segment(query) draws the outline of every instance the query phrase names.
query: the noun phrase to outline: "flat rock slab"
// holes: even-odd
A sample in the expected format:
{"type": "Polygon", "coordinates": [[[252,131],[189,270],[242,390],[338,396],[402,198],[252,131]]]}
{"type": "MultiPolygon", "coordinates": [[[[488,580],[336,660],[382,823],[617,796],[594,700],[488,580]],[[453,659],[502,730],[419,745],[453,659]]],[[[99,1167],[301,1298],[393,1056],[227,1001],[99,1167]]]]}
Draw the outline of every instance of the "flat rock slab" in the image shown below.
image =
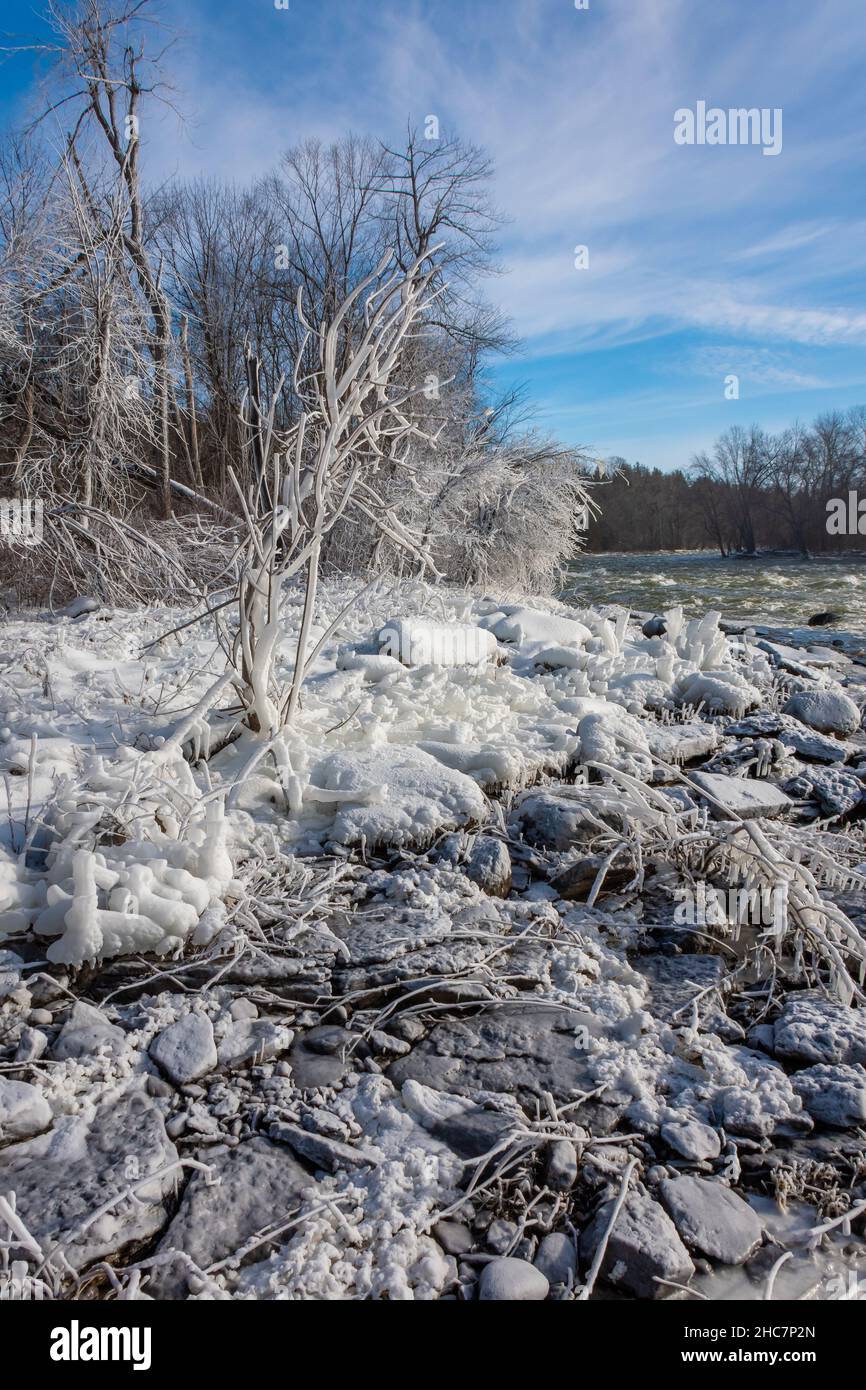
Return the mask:
{"type": "Polygon", "coordinates": [[[688,1247],[709,1258],[731,1265],[741,1265],[762,1241],[763,1227],[754,1210],[736,1193],[721,1183],[691,1176],[683,1176],[673,1179],[663,1179],[659,1186],[661,1199],[682,1239],[688,1247]]]}
{"type": "Polygon", "coordinates": [[[377,1165],[380,1160],[377,1154],[361,1146],[353,1146],[342,1141],[283,1122],[276,1122],[270,1126],[269,1134],[274,1141],[288,1145],[295,1153],[319,1169],[331,1173],[343,1168],[351,1168],[377,1165]]]}
{"type": "Polygon", "coordinates": [[[774,1050],[776,1055],[792,1065],[809,1066],[815,1064],[866,1064],[866,1009],[852,1009],[815,991],[806,991],[789,997],[780,1016],[774,1024],[774,1050]]]}
{"type": "MultiPolygon", "coordinates": [[[[669,764],[677,765],[710,755],[718,747],[719,737],[718,730],[715,725],[696,720],[666,725],[648,721],[642,723],[650,751],[656,757],[669,764]]],[[[660,769],[655,772],[656,780],[665,780],[665,773],[660,769]]]]}
{"type": "Polygon", "coordinates": [[[434,1089],[472,1096],[480,1091],[503,1092],[527,1101],[549,1091],[558,1099],[566,1100],[593,1087],[585,1055],[578,1047],[582,1027],[593,1033],[600,1031],[593,1016],[573,1010],[560,1010],[546,1006],[511,1003],[469,1019],[446,1020],[435,1026],[424,1040],[415,1046],[409,1056],[397,1060],[387,1073],[397,1086],[412,1079],[434,1089]]]}
{"type": "Polygon", "coordinates": [[[177,1086],[193,1083],[216,1068],[218,1058],[212,1023],[207,1015],[199,1013],[189,1013],[181,1018],[157,1035],[149,1047],[149,1054],[168,1078],[177,1086]]]}
{"type": "MultiPolygon", "coordinates": [[[[160,1242],[157,1253],[162,1254],[172,1250],[181,1251],[202,1271],[232,1254],[258,1233],[289,1217],[315,1179],[284,1146],[256,1136],[230,1150],[222,1147],[208,1150],[204,1157],[211,1168],[211,1174],[195,1171],[185,1191],[178,1211],[160,1242]]],[[[147,1292],[157,1299],[180,1299],[188,1292],[189,1267],[177,1259],[155,1267],[147,1292]]],[[[264,1258],[269,1248],[264,1242],[249,1254],[251,1261],[264,1258]]]]}
{"type": "Polygon", "coordinates": [[[383,906],[377,905],[353,915],[347,924],[335,926],[335,934],[343,940],[349,966],[360,967],[389,962],[418,950],[444,941],[451,933],[451,921],[444,911],[435,908],[428,910],[414,910],[389,905],[383,906]]]}
{"type": "Polygon", "coordinates": [[[451,1148],[458,1157],[468,1160],[478,1158],[494,1149],[505,1136],[515,1128],[514,1119],[497,1112],[484,1110],[479,1107],[462,1112],[434,1117],[418,1116],[419,1121],[435,1139],[451,1148]]]}
{"type": "Polygon", "coordinates": [[[769,782],[751,778],[729,777],[722,774],[697,771],[691,774],[691,779],[697,788],[706,795],[712,815],[717,819],[754,818],[775,816],[792,807],[794,803],[780,788],[769,782]]]}
{"type": "MultiPolygon", "coordinates": [[[[610,1235],[600,1270],[601,1277],[611,1284],[636,1298],[659,1299],[673,1292],[659,1279],[686,1284],[695,1272],[693,1263],[671,1219],[659,1204],[647,1194],[632,1191],[627,1195],[610,1235]]],[[[580,1241],[581,1264],[585,1271],[589,1269],[597,1248],[607,1229],[615,1206],[615,1199],[604,1202],[583,1232],[580,1241]]]]}
{"type": "Polygon", "coordinates": [[[18,1214],[46,1253],[61,1243],[64,1257],[78,1271],[97,1259],[123,1252],[128,1246],[150,1240],[168,1219],[165,1202],[176,1186],[179,1170],[141,1182],[178,1159],[177,1151],[166,1133],[162,1112],[153,1100],[138,1090],[99,1107],[91,1121],[81,1115],[59,1117],[50,1132],[0,1151],[0,1193],[15,1192],[18,1214]],[[107,1203],[110,1209],[90,1224],[85,1224],[107,1203]],[[135,1197],[122,1195],[136,1182],[135,1197]]]}

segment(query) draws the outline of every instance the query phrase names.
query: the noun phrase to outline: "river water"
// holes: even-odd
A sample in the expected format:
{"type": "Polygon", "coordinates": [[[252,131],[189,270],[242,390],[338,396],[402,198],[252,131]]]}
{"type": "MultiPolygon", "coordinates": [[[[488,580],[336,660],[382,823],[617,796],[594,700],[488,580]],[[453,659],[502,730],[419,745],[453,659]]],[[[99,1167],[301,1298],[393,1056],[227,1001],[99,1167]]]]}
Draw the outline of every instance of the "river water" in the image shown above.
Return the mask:
{"type": "Polygon", "coordinates": [[[781,627],[803,627],[812,615],[829,610],[841,616],[831,626],[851,633],[866,634],[866,556],[804,560],[797,557],[775,556],[752,559],[724,559],[712,552],[658,552],[647,554],[614,553],[581,555],[572,565],[562,596],[579,606],[609,603],[657,613],[680,603],[690,616],[718,608],[725,619],[781,627]]]}

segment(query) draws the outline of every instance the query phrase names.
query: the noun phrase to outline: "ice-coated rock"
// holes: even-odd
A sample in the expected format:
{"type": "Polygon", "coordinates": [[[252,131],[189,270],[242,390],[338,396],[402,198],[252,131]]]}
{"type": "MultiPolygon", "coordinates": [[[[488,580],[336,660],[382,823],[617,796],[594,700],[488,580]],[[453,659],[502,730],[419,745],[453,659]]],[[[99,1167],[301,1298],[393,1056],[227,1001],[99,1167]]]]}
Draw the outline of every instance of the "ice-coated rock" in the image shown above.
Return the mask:
{"type": "MultiPolygon", "coordinates": [[[[650,752],[665,763],[676,765],[710,755],[718,745],[719,739],[718,730],[715,725],[698,721],[686,721],[679,724],[646,723],[644,727],[650,752]]],[[[656,768],[656,778],[660,775],[656,768]]]]}
{"type": "MultiPolygon", "coordinates": [[[[533,791],[524,794],[517,803],[514,818],[518,829],[530,844],[559,851],[565,851],[593,840],[599,834],[599,822],[614,829],[623,827],[623,800],[610,786],[580,785],[572,788],[562,787],[555,791],[533,791]]],[[[654,824],[660,817],[650,814],[649,818],[654,824]]]]}
{"type": "Polygon", "coordinates": [[[658,1186],[661,1199],[685,1244],[708,1258],[732,1265],[742,1264],[761,1242],[763,1229],[757,1214],[738,1194],[719,1182],[688,1175],[663,1179],[658,1186]]]}
{"type": "Polygon", "coordinates": [[[387,745],[368,750],[331,753],[313,767],[305,800],[316,804],[316,787],[325,791],[320,808],[336,811],[330,838],[340,845],[354,845],[365,839],[369,849],[379,845],[425,847],[440,833],[485,819],[488,803],[478,784],[467,774],[447,767],[422,749],[387,745]]]}
{"type": "Polygon", "coordinates": [[[119,1056],[127,1046],[126,1035],[123,1029],[111,1023],[99,1009],[79,1000],[74,1005],[71,1013],[54,1044],[51,1055],[58,1060],[94,1056],[104,1053],[114,1057],[119,1056]]]}
{"type": "MultiPolygon", "coordinates": [[[[694,1265],[669,1216],[651,1196],[632,1190],[627,1195],[609,1238],[600,1271],[602,1277],[613,1285],[637,1298],[663,1298],[672,1291],[660,1279],[682,1284],[687,1283],[694,1273],[694,1265]]],[[[598,1245],[607,1229],[615,1204],[615,1199],[604,1202],[580,1236],[580,1260],[584,1271],[590,1267],[598,1245]]]]}
{"type": "Polygon", "coordinates": [[[726,734],[756,738],[777,738],[801,757],[808,760],[826,763],[842,762],[855,751],[854,745],[820,733],[810,728],[800,720],[774,711],[760,710],[742,720],[727,725],[726,734]]]}
{"type": "Polygon", "coordinates": [[[14,1059],[16,1063],[27,1063],[37,1061],[46,1051],[48,1044],[48,1039],[45,1033],[36,1027],[26,1026],[21,1032],[16,1050],[14,1059]]]}
{"type": "Polygon", "coordinates": [[[718,1157],[721,1151],[721,1142],[718,1133],[708,1126],[696,1120],[689,1119],[682,1121],[674,1121],[663,1124],[660,1131],[662,1139],[672,1150],[688,1159],[696,1161],[708,1160],[718,1157]]]}
{"type": "MultiPolygon", "coordinates": [[[[208,1150],[206,1157],[211,1173],[195,1172],[190,1180],[178,1210],[160,1242],[157,1253],[163,1255],[172,1250],[182,1251],[203,1271],[235,1251],[258,1232],[267,1229],[297,1206],[299,1198],[315,1181],[285,1147],[256,1136],[230,1150],[223,1147],[208,1150]]],[[[158,1299],[183,1298],[188,1288],[188,1265],[176,1260],[156,1266],[147,1292],[158,1299]]],[[[269,1250],[266,1242],[250,1253],[252,1259],[264,1258],[269,1250]]]]}
{"type": "Polygon", "coordinates": [[[543,1274],[550,1284],[567,1284],[576,1280],[577,1251],[573,1240],[566,1233],[554,1232],[543,1236],[534,1261],[535,1268],[543,1274]]]}
{"type": "Polygon", "coordinates": [[[792,1084],[809,1113],[818,1123],[837,1128],[857,1127],[866,1123],[866,1069],[861,1065],[829,1065],[819,1064],[796,1073],[792,1078],[792,1084]]]}
{"type": "Polygon", "coordinates": [[[129,1244],[144,1242],[156,1235],[167,1219],[166,1203],[176,1188],[179,1169],[161,1172],[177,1161],[177,1151],[167,1136],[160,1107],[142,1091],[132,1091],[118,1099],[108,1099],[94,1111],[60,1116],[48,1132],[0,1151],[0,1193],[15,1192],[17,1213],[47,1255],[59,1241],[63,1243],[63,1257],[77,1270],[100,1258],[121,1253],[129,1244]],[[90,1220],[104,1207],[108,1209],[96,1220],[90,1220]]]}
{"type": "Polygon", "coordinates": [[[52,1112],[40,1089],[32,1084],[0,1076],[0,1142],[28,1138],[45,1130],[51,1124],[52,1112]]]}
{"type": "Polygon", "coordinates": [[[789,996],[774,1027],[774,1050],[777,1056],[794,1065],[807,1066],[818,1063],[833,1064],[866,1064],[866,1009],[855,1010],[825,996],[817,991],[805,991],[789,996]]]}
{"type": "Polygon", "coordinates": [[[518,645],[531,644],[555,644],[580,648],[591,636],[590,630],[578,620],[521,606],[516,605],[503,607],[492,623],[492,630],[499,641],[518,645]]]}
{"type": "Polygon", "coordinates": [[[503,841],[493,836],[479,835],[470,853],[466,869],[467,876],[490,896],[506,898],[511,888],[512,874],[511,858],[507,847],[503,841]]]}
{"type": "Polygon", "coordinates": [[[479,1300],[484,1301],[542,1301],[548,1297],[549,1282],[542,1272],[527,1261],[512,1257],[503,1257],[491,1261],[482,1270],[479,1287],[479,1300]]]}
{"type": "Polygon", "coordinates": [[[170,1025],[155,1037],[149,1048],[150,1055],[174,1084],[179,1086],[191,1083],[213,1070],[217,1064],[217,1052],[211,1020],[205,1013],[189,1013],[170,1025]]]}
{"type": "Polygon", "coordinates": [[[844,738],[852,734],[860,727],[861,709],[842,690],[829,687],[799,691],[791,696],[783,708],[783,713],[793,717],[822,733],[837,735],[844,738]]]}

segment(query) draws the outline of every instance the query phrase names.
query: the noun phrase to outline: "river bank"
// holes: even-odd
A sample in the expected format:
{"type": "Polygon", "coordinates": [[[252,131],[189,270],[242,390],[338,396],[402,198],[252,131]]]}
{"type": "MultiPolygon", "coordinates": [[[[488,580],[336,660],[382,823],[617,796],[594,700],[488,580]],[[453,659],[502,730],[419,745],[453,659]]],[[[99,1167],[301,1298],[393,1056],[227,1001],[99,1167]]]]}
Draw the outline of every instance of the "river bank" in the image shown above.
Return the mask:
{"type": "MultiPolygon", "coordinates": [[[[847,1297],[864,1266],[866,1043],[863,1002],[866,766],[866,669],[812,632],[783,642],[723,631],[713,611],[691,621],[672,607],[653,637],[622,612],[382,584],[367,593],[323,644],[290,736],[270,754],[239,729],[224,700],[200,713],[224,659],[207,626],[154,641],[189,615],[157,610],[21,617],[5,625],[1,740],[9,806],[0,889],[0,1180],[7,1286],[37,1281],[47,1297],[499,1299],[847,1297]]],[[[345,586],[326,587],[319,632],[346,608],[345,586]]],[[[289,675],[299,608],[289,606],[280,669],[289,675]]]]}

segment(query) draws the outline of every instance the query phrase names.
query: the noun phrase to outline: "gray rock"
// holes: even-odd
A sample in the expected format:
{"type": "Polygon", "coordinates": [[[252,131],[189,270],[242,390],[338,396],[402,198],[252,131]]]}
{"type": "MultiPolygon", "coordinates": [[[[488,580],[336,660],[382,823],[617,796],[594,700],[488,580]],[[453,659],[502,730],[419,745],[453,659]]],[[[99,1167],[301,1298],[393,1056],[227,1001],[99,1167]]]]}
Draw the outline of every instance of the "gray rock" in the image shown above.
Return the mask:
{"type": "Polygon", "coordinates": [[[788,997],[782,1013],[774,1024],[774,1050],[777,1056],[794,1065],[829,1064],[866,1064],[866,1009],[854,1010],[815,991],[804,991],[788,997]]]}
{"type": "Polygon", "coordinates": [[[450,1019],[436,1025],[408,1056],[393,1063],[387,1073],[397,1086],[411,1079],[438,1090],[473,1096],[480,1091],[501,1092],[531,1100],[548,1090],[558,1099],[572,1099],[576,1093],[593,1089],[586,1057],[577,1047],[582,1027],[592,1034],[600,1034],[601,1026],[592,1015],[573,1010],[560,1010],[539,1004],[509,1003],[473,1018],[450,1019]]]}
{"type": "Polygon", "coordinates": [[[492,1221],[487,1230],[486,1237],[486,1246],[497,1255],[504,1255],[516,1241],[518,1230],[516,1223],[502,1218],[497,1218],[492,1221]]]}
{"type": "Polygon", "coordinates": [[[511,859],[507,846],[499,839],[493,836],[479,835],[476,839],[468,860],[466,871],[468,877],[490,896],[506,898],[511,890],[512,870],[511,859]]]}
{"type": "Polygon", "coordinates": [[[550,1284],[566,1284],[573,1283],[576,1277],[577,1251],[573,1240],[567,1234],[558,1232],[545,1235],[542,1239],[534,1261],[535,1268],[543,1274],[550,1284]]]}
{"type": "Polygon", "coordinates": [[[15,1191],[18,1215],[47,1254],[62,1240],[64,1257],[77,1271],[97,1259],[123,1252],[129,1246],[153,1239],[167,1219],[166,1203],[177,1186],[178,1169],[150,1180],[151,1176],[177,1160],[177,1152],[167,1136],[161,1111],[154,1101],[138,1090],[100,1105],[91,1119],[83,1114],[58,1116],[51,1131],[0,1151],[0,1193],[15,1191]],[[100,1208],[109,1205],[106,1215],[87,1224],[100,1208]],[[136,1183],[134,1197],[124,1194],[136,1183]]]}
{"type": "Polygon", "coordinates": [[[70,1016],[64,1025],[53,1046],[52,1055],[57,1060],[94,1056],[104,1052],[113,1057],[119,1056],[127,1046],[126,1035],[123,1029],[111,1023],[100,1010],[79,1000],[74,1005],[70,1016]]]}
{"type": "MultiPolygon", "coordinates": [[[[660,1279],[686,1284],[694,1273],[694,1265],[671,1219],[653,1197],[631,1190],[622,1206],[608,1242],[600,1273],[607,1282],[637,1298],[663,1298],[672,1292],[660,1279]]],[[[610,1220],[616,1200],[611,1199],[603,1204],[583,1232],[580,1241],[580,1257],[582,1268],[588,1269],[610,1220]]]]}
{"type": "Polygon", "coordinates": [[[555,1191],[569,1191],[577,1179],[578,1167],[577,1153],[574,1145],[570,1140],[561,1139],[549,1144],[545,1169],[545,1184],[555,1191]]]}
{"type": "Polygon", "coordinates": [[[149,1048],[150,1055],[169,1079],[178,1086],[193,1082],[212,1071],[217,1065],[218,1058],[211,1019],[204,1013],[188,1013],[169,1026],[155,1037],[149,1048]]]}
{"type": "Polygon", "coordinates": [[[479,1286],[479,1300],[484,1301],[544,1301],[549,1293],[549,1283],[543,1274],[527,1261],[510,1257],[494,1259],[483,1268],[479,1286]]]}
{"type": "Polygon", "coordinates": [[[863,1125],[866,1121],[866,1070],[863,1066],[839,1065],[833,1066],[820,1064],[794,1074],[792,1078],[793,1089],[801,1096],[805,1107],[814,1120],[828,1126],[841,1129],[863,1125]]]}
{"type": "Polygon", "coordinates": [[[861,710],[843,691],[829,688],[798,691],[792,695],[783,708],[783,713],[791,716],[821,733],[837,735],[844,738],[855,732],[860,727],[861,710]]]}
{"type": "MultiPolygon", "coordinates": [[[[187,1186],[179,1209],[158,1246],[158,1255],[174,1250],[184,1252],[202,1271],[233,1253],[258,1232],[267,1229],[294,1209],[307,1189],[316,1181],[292,1156],[287,1148],[256,1136],[230,1149],[218,1147],[207,1150],[206,1159],[213,1169],[210,1175],[195,1171],[187,1186]]],[[[178,1259],[156,1267],[147,1291],[158,1299],[182,1299],[188,1290],[188,1269],[178,1259]]],[[[270,1247],[264,1242],[249,1254],[250,1261],[264,1259],[270,1247]]]]}
{"type": "Polygon", "coordinates": [[[431,1229],[431,1235],[435,1238],[446,1253],[455,1256],[466,1254],[473,1248],[475,1241],[471,1229],[463,1223],[446,1219],[438,1222],[431,1229]]]}
{"type": "Polygon", "coordinates": [[[721,1141],[716,1131],[701,1122],[691,1119],[679,1122],[671,1122],[661,1125],[661,1137],[669,1147],[687,1159],[698,1161],[712,1159],[718,1157],[721,1151],[721,1141]]]}
{"type": "MultiPolygon", "coordinates": [[[[650,752],[668,764],[678,765],[707,756],[718,746],[719,736],[717,726],[698,720],[667,725],[648,721],[644,725],[650,752]]],[[[667,779],[669,775],[656,768],[655,779],[667,779]]]]}
{"type": "Polygon", "coordinates": [[[52,1112],[39,1087],[27,1083],[0,1076],[0,1142],[28,1138],[47,1129],[52,1120],[52,1112]]]}
{"type": "Polygon", "coordinates": [[[377,1165],[380,1161],[378,1155],[360,1146],[354,1146],[333,1138],[284,1122],[274,1122],[269,1129],[270,1136],[274,1141],[286,1144],[298,1155],[306,1159],[317,1168],[329,1172],[334,1172],[339,1169],[377,1165]]]}
{"type": "Polygon", "coordinates": [[[661,1199],[686,1245],[711,1259],[730,1265],[741,1265],[761,1242],[763,1230],[760,1220],[752,1208],[736,1193],[719,1182],[691,1176],[664,1179],[658,1186],[661,1199]]]}
{"type": "Polygon", "coordinates": [[[310,1029],[294,1041],[289,1056],[293,1080],[300,1089],[309,1089],[336,1086],[347,1071],[357,1064],[348,1049],[358,1035],[335,1025],[322,1025],[310,1029]]]}
{"type": "Polygon", "coordinates": [[[514,1128],[514,1120],[500,1113],[479,1108],[440,1117],[417,1115],[418,1120],[435,1139],[451,1148],[456,1155],[466,1160],[478,1158],[492,1150],[507,1133],[514,1128]]]}

